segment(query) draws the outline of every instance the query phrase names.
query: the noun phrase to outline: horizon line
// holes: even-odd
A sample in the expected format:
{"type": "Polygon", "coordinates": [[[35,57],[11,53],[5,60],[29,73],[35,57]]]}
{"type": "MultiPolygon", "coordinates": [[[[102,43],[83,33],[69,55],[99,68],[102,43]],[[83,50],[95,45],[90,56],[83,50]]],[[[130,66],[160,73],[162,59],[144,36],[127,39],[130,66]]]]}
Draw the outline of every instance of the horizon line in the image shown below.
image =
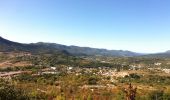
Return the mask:
{"type": "Polygon", "coordinates": [[[0,37],[0,38],[13,42],[23,44],[30,44],[43,43],[55,44],[67,46],[73,46],[82,48],[86,48],[97,49],[102,49],[112,51],[112,50],[121,51],[126,51],[135,53],[144,54],[149,54],[162,53],[169,51],[168,50],[160,52],[155,52],[151,53],[147,52],[138,52],[130,50],[120,49],[115,49],[101,48],[96,47],[86,46],[72,45],[63,44],[54,42],[41,41],[37,42],[29,42],[25,43],[16,41],[10,40],[1,36],[0,37]]]}

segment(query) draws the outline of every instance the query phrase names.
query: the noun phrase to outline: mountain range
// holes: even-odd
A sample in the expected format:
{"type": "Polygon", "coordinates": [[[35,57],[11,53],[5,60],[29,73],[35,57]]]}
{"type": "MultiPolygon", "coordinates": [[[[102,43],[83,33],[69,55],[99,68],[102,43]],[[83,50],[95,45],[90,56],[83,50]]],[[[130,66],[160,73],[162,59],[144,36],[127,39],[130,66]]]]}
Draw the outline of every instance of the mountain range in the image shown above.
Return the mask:
{"type": "Polygon", "coordinates": [[[68,46],[55,43],[48,43],[42,42],[26,44],[22,43],[15,42],[5,39],[2,37],[0,37],[0,52],[21,52],[19,51],[25,52],[29,52],[34,54],[43,53],[61,53],[68,54],[76,56],[107,56],[124,57],[130,57],[139,56],[156,57],[170,57],[170,51],[165,52],[163,53],[153,54],[149,54],[145,55],[141,53],[131,52],[132,51],[116,50],[112,50],[102,49],[86,47],[72,46],[68,46]]]}

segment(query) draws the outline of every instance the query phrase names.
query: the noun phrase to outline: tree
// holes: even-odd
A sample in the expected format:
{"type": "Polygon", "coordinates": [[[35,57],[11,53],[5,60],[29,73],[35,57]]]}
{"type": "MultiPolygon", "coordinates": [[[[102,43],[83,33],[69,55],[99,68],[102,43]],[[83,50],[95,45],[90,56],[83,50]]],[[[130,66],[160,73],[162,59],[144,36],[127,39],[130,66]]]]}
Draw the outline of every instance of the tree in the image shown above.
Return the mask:
{"type": "Polygon", "coordinates": [[[137,88],[135,86],[135,88],[130,84],[132,83],[130,83],[128,88],[127,88],[123,90],[126,95],[126,100],[135,100],[137,88]]]}

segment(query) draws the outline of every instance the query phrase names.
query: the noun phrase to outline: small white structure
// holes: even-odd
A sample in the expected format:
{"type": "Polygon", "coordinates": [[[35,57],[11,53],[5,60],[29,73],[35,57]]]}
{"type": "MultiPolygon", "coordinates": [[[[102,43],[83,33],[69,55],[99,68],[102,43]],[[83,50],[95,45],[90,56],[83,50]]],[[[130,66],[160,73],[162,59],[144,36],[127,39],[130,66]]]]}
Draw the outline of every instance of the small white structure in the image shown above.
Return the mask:
{"type": "Polygon", "coordinates": [[[164,70],[164,72],[169,74],[170,73],[170,69],[162,69],[163,72],[164,70]]]}
{"type": "Polygon", "coordinates": [[[49,71],[45,72],[42,72],[42,74],[59,74],[59,72],[54,72],[49,71]]]}
{"type": "Polygon", "coordinates": [[[74,68],[72,67],[68,67],[68,70],[72,70],[74,68]]]}
{"type": "Polygon", "coordinates": [[[56,70],[56,67],[51,67],[52,70],[56,70]]]}
{"type": "Polygon", "coordinates": [[[154,63],[154,65],[159,66],[163,63],[154,63]]]}

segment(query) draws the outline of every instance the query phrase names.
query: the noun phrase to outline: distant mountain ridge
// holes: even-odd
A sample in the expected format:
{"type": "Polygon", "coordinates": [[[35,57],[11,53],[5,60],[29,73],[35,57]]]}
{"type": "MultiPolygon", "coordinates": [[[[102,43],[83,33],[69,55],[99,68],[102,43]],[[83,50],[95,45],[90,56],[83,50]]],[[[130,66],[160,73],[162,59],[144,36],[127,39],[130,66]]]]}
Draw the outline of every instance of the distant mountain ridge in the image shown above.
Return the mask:
{"type": "Polygon", "coordinates": [[[11,52],[16,51],[20,52],[21,51],[25,52],[38,53],[46,53],[59,52],[59,50],[56,50],[54,47],[50,46],[42,45],[34,44],[30,43],[32,44],[24,44],[15,42],[5,39],[1,37],[0,38],[0,51],[3,52],[11,52]]]}
{"type": "Polygon", "coordinates": [[[67,53],[72,55],[76,55],[83,56],[83,55],[90,56],[98,56],[96,55],[105,56],[110,56],[127,57],[139,56],[142,54],[129,51],[118,50],[114,50],[101,49],[86,47],[70,46],[63,45],[54,43],[46,43],[42,42],[26,44],[19,43],[8,40],[1,37],[0,38],[0,51],[6,52],[17,51],[22,51],[34,53],[54,53],[58,52],[67,53]]]}
{"type": "Polygon", "coordinates": [[[168,50],[168,51],[160,53],[151,54],[145,55],[142,57],[146,57],[159,58],[170,58],[170,50],[168,50]]]}
{"type": "Polygon", "coordinates": [[[166,52],[166,53],[170,53],[170,50],[169,50],[167,51],[166,52]]]}

